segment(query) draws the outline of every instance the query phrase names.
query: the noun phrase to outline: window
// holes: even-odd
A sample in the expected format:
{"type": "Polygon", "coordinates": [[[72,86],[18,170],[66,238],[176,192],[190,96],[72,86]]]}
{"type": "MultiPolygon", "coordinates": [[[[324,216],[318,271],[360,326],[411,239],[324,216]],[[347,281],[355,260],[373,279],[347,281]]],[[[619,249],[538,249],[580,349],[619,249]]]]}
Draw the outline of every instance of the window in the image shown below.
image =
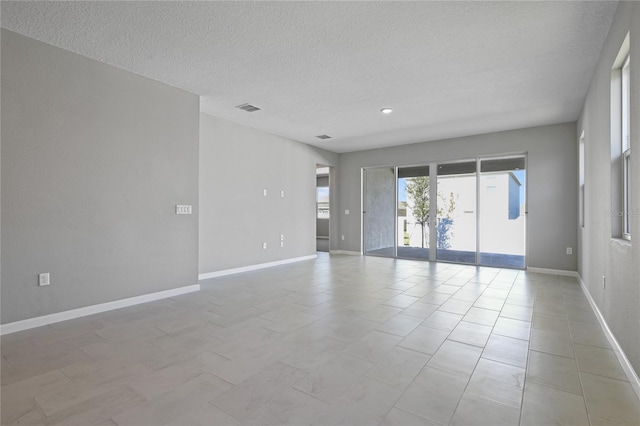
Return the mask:
{"type": "Polygon", "coordinates": [[[329,219],[330,216],[329,211],[329,187],[317,187],[317,219],[329,219]]]}
{"type": "Polygon", "coordinates": [[[628,54],[623,63],[621,70],[621,153],[623,176],[623,204],[622,208],[623,226],[622,234],[624,238],[630,240],[631,210],[631,154],[630,121],[631,117],[630,106],[630,57],[628,54]]]}
{"type": "Polygon", "coordinates": [[[622,238],[631,241],[631,223],[633,214],[631,200],[634,188],[631,179],[632,168],[630,131],[631,127],[631,120],[630,99],[631,95],[630,66],[630,39],[628,32],[613,64],[611,72],[611,90],[610,94],[611,106],[610,126],[611,134],[610,144],[611,152],[611,208],[608,215],[610,220],[612,238],[622,238]]]}

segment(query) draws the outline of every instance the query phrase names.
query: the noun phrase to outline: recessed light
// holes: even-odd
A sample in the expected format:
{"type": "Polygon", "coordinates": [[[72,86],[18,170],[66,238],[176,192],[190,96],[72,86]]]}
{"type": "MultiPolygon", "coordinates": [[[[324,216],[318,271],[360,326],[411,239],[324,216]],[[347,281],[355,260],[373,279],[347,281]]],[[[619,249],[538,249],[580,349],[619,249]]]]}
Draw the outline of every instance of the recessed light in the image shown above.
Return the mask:
{"type": "Polygon", "coordinates": [[[384,114],[389,114],[393,111],[392,108],[383,108],[379,111],[384,114]]]}

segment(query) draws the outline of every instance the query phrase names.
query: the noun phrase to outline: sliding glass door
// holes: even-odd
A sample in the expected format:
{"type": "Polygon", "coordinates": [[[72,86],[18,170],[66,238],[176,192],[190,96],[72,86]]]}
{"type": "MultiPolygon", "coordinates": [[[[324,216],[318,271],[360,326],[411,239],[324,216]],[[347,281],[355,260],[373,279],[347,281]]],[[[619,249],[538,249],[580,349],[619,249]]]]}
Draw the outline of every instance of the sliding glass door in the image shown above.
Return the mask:
{"type": "Polygon", "coordinates": [[[522,269],[526,267],[525,239],[526,221],[526,156],[518,155],[406,167],[379,167],[363,169],[363,252],[370,255],[425,260],[433,260],[466,264],[522,269]]]}
{"type": "Polygon", "coordinates": [[[484,159],[480,160],[479,202],[479,257],[479,265],[525,269],[526,195],[526,179],[525,156],[508,158],[484,159]]]}
{"type": "Polygon", "coordinates": [[[364,254],[389,257],[395,257],[395,228],[394,224],[396,216],[396,176],[394,167],[380,167],[364,169],[363,208],[363,244],[364,254]]]}
{"type": "Polygon", "coordinates": [[[430,223],[431,219],[430,186],[429,166],[421,166],[419,167],[399,167],[397,171],[398,177],[398,185],[397,192],[398,196],[397,217],[397,257],[402,258],[429,260],[430,223]]]}
{"type": "Polygon", "coordinates": [[[471,264],[476,264],[476,232],[477,222],[476,218],[477,204],[476,173],[476,161],[462,162],[438,165],[437,172],[437,211],[436,232],[437,237],[436,260],[442,261],[471,264]]]}

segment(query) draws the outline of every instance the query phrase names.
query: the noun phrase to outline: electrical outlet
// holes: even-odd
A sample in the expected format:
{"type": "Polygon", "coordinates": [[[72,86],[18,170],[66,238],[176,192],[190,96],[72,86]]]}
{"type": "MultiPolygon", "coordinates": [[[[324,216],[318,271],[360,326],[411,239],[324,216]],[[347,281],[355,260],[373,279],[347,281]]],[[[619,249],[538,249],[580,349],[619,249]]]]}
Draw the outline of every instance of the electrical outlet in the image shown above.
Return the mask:
{"type": "Polygon", "coordinates": [[[267,249],[267,243],[265,242],[263,242],[262,247],[263,249],[267,249]]]}
{"type": "Polygon", "coordinates": [[[566,254],[568,255],[572,255],[572,247],[567,247],[566,250],[566,254]]]}
{"type": "Polygon", "coordinates": [[[284,240],[284,236],[282,233],[280,236],[280,240],[283,241],[284,240]]]}
{"type": "Polygon", "coordinates": [[[284,247],[284,243],[282,240],[280,243],[280,247],[283,248],[284,247]]]}
{"type": "Polygon", "coordinates": [[[50,274],[48,273],[43,273],[39,274],[39,282],[38,280],[39,286],[46,286],[50,285],[50,274]]]}
{"type": "Polygon", "coordinates": [[[343,235],[341,235],[341,240],[345,240],[345,236],[343,235]]]}
{"type": "Polygon", "coordinates": [[[280,191],[280,195],[283,199],[285,197],[285,193],[284,190],[282,190],[280,191]]]}
{"type": "Polygon", "coordinates": [[[267,194],[267,189],[264,189],[263,192],[263,196],[265,196],[266,198],[267,194]]]}
{"type": "Polygon", "coordinates": [[[350,210],[349,209],[345,209],[345,215],[349,215],[350,214],[350,210]]]}

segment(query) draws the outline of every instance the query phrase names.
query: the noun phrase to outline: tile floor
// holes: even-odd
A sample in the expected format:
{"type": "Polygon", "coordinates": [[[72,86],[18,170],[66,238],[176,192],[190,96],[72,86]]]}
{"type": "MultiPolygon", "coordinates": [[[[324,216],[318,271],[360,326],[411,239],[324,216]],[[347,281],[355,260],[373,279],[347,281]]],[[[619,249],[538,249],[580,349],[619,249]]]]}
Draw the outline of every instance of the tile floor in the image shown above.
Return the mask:
{"type": "Polygon", "coordinates": [[[200,292],[2,336],[2,424],[153,425],[507,425],[640,425],[640,404],[575,279],[516,271],[404,260],[322,254],[317,260],[203,281],[200,292]]]}

